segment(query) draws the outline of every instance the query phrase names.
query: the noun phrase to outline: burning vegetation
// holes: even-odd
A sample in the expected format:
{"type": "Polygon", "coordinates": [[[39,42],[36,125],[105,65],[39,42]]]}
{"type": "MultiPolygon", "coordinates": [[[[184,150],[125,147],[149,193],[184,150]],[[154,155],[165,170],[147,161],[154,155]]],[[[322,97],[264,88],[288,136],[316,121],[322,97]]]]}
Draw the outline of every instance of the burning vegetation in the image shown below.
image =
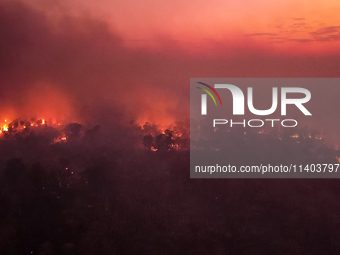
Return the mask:
{"type": "MultiPolygon", "coordinates": [[[[18,119],[11,121],[4,119],[0,129],[0,139],[16,139],[20,137],[25,137],[38,134],[44,136],[48,136],[53,139],[50,140],[51,144],[54,143],[87,139],[87,136],[95,131],[98,133],[101,125],[98,125],[93,128],[77,123],[72,123],[66,124],[52,120],[31,118],[30,120],[18,119]]],[[[171,125],[166,126],[151,124],[147,122],[143,125],[139,125],[132,122],[129,126],[125,126],[136,138],[133,143],[136,148],[144,148],[153,151],[185,150],[189,150],[189,133],[187,128],[182,123],[177,126],[171,125]]],[[[103,128],[108,131],[109,127],[103,128]]]]}
{"type": "MultiPolygon", "coordinates": [[[[53,138],[50,143],[66,142],[70,139],[75,140],[84,138],[95,129],[98,132],[100,128],[104,126],[104,130],[109,131],[110,127],[103,124],[98,125],[94,128],[77,123],[73,123],[65,124],[51,119],[47,120],[43,118],[39,119],[35,118],[29,120],[21,119],[16,119],[12,121],[7,120],[3,120],[0,130],[0,139],[14,139],[18,137],[26,136],[34,134],[48,135],[53,138]]],[[[137,148],[145,149],[154,152],[158,151],[183,150],[189,150],[189,128],[187,124],[183,123],[178,123],[175,125],[161,125],[151,124],[147,122],[143,125],[136,124],[133,122],[123,127],[129,131],[131,137],[134,139],[133,145],[137,148]]],[[[226,140],[226,146],[230,146],[230,137],[242,140],[251,140],[258,135],[263,135],[274,140],[278,140],[287,142],[294,139],[298,143],[304,143],[311,139],[316,140],[322,140],[323,138],[319,131],[306,129],[274,129],[270,130],[245,128],[247,129],[236,128],[225,130],[216,127],[211,134],[207,132],[206,142],[215,137],[220,136],[222,140],[226,140]]],[[[203,132],[199,126],[192,132],[203,132]]]]}
{"type": "Polygon", "coordinates": [[[12,121],[4,120],[1,126],[0,131],[0,138],[2,137],[8,139],[15,137],[28,135],[34,133],[42,133],[53,130],[54,131],[54,142],[63,141],[67,139],[65,132],[65,128],[66,126],[52,120],[47,121],[44,119],[39,119],[31,118],[30,120],[18,119],[12,121]]]}

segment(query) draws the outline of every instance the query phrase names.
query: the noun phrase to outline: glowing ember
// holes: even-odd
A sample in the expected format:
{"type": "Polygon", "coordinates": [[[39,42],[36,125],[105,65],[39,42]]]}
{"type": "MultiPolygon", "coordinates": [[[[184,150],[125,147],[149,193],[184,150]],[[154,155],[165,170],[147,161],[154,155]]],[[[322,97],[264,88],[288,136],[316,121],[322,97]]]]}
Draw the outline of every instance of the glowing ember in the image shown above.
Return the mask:
{"type": "Polygon", "coordinates": [[[300,137],[299,136],[298,134],[295,134],[291,136],[290,137],[295,139],[300,137]]]}
{"type": "Polygon", "coordinates": [[[171,146],[170,147],[176,150],[179,150],[180,148],[181,147],[177,144],[171,144],[171,146]]]}

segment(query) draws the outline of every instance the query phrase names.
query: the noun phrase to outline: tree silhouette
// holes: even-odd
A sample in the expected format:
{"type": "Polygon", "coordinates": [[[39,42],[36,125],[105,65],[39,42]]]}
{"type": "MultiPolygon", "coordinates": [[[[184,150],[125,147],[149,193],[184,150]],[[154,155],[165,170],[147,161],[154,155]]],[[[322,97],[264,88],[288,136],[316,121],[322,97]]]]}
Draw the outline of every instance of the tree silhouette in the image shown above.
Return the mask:
{"type": "Polygon", "coordinates": [[[150,150],[151,148],[152,146],[153,148],[153,136],[150,134],[146,135],[145,135],[143,139],[143,144],[146,148],[150,150]]]}

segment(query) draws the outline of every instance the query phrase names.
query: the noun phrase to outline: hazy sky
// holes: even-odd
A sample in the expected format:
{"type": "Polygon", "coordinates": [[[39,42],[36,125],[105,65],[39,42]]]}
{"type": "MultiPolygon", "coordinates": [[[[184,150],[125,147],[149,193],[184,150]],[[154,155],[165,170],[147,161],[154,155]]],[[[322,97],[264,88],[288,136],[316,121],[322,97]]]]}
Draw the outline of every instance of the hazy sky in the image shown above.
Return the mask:
{"type": "Polygon", "coordinates": [[[155,1],[151,0],[141,1],[106,1],[102,0],[96,1],[58,1],[58,5],[51,1],[36,1],[35,7],[46,11],[52,16],[59,16],[66,13],[76,16],[88,15],[105,20],[114,31],[119,33],[127,40],[156,40],[163,37],[170,37],[174,40],[179,40],[184,43],[199,43],[208,44],[213,41],[228,41],[249,40],[243,36],[251,36],[253,40],[269,43],[276,42],[304,42],[337,41],[339,34],[340,18],[338,14],[340,10],[340,5],[339,1],[302,0],[298,1],[290,0],[276,1],[254,0],[228,1],[223,0],[207,1],[188,0],[184,1],[175,0],[171,1],[155,1]]]}
{"type": "Polygon", "coordinates": [[[121,118],[142,123],[146,121],[168,124],[189,117],[189,81],[191,77],[339,77],[340,46],[340,2],[315,0],[291,1],[178,1],[107,1],[103,0],[49,1],[8,1],[0,0],[0,102],[2,106],[1,119],[28,116],[43,118],[56,118],[64,120],[95,121],[104,119],[112,121],[121,118]]]}

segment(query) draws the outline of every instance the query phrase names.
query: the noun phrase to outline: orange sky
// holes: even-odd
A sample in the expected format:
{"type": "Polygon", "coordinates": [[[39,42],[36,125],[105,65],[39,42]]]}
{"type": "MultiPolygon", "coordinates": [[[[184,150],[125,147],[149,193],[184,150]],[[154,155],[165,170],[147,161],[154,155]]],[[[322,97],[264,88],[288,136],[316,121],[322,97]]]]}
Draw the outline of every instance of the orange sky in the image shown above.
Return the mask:
{"type": "MultiPolygon", "coordinates": [[[[240,42],[250,40],[264,43],[276,48],[297,48],[309,51],[316,50],[328,51],[337,47],[339,35],[340,17],[340,2],[336,0],[329,0],[325,1],[319,0],[288,0],[276,1],[260,0],[256,1],[250,0],[231,1],[219,0],[211,1],[193,0],[179,1],[181,0],[166,1],[144,0],[118,1],[100,0],[96,1],[88,0],[76,0],[71,2],[63,0],[63,13],[67,12],[77,15],[89,14],[108,21],[112,29],[119,32],[126,39],[126,43],[131,46],[156,46],[158,41],[168,39],[179,41],[185,47],[211,47],[210,44],[218,42],[239,44],[240,42]]],[[[54,8],[50,1],[40,0],[35,0],[35,7],[47,9],[53,15],[58,15],[59,11],[54,8]]]]}

